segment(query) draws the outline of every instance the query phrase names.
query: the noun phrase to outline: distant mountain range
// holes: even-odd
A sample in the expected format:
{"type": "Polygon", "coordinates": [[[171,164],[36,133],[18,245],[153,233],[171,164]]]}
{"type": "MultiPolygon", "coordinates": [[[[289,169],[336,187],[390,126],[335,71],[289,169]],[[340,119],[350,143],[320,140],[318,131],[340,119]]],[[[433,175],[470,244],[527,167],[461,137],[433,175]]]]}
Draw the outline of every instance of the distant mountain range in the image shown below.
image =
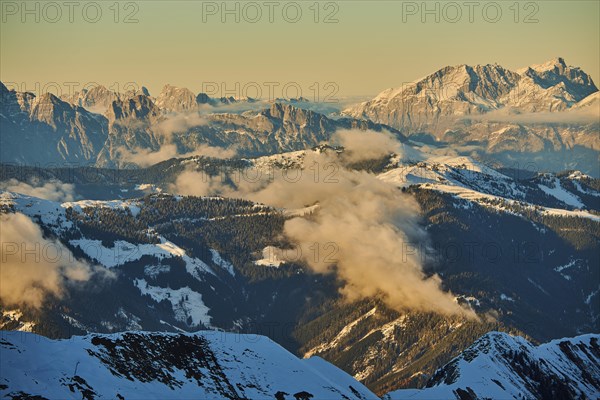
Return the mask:
{"type": "MultiPolygon", "coordinates": [[[[568,168],[567,158],[586,158],[577,164],[598,164],[598,151],[600,147],[600,111],[598,103],[598,89],[589,75],[579,68],[568,66],[561,57],[539,65],[534,65],[514,72],[498,65],[462,65],[445,67],[422,79],[383,91],[373,99],[347,108],[341,114],[360,119],[366,119],[394,127],[414,140],[435,143],[446,143],[456,148],[463,146],[490,154],[496,159],[505,163],[516,162],[523,164],[534,160],[555,170],[568,168]]],[[[597,176],[598,170],[586,171],[597,176]]]]}
{"type": "Polygon", "coordinates": [[[398,88],[387,89],[371,100],[349,108],[344,112],[354,116],[369,117],[373,120],[385,121],[388,125],[413,131],[435,124],[442,117],[457,116],[461,117],[477,114],[483,114],[496,110],[506,109],[515,112],[526,113],[563,111],[570,108],[598,91],[590,76],[579,68],[568,66],[562,58],[557,58],[544,64],[531,66],[517,71],[511,71],[499,65],[461,65],[445,67],[426,77],[398,88]]]}
{"type": "Polygon", "coordinates": [[[188,89],[168,85],[154,98],[146,89],[117,93],[100,86],[59,98],[49,94],[39,95],[10,91],[0,83],[0,121],[2,147],[0,161],[30,165],[66,162],[102,166],[133,166],[129,153],[162,152],[164,145],[173,146],[163,159],[191,153],[203,154],[207,146],[234,149],[239,156],[256,156],[304,149],[328,140],[336,129],[388,129],[401,138],[408,136],[413,140],[444,147],[449,146],[465,155],[475,152],[504,164],[525,164],[533,160],[543,169],[554,171],[573,168],[598,177],[600,172],[596,167],[600,146],[598,89],[589,75],[579,68],[568,66],[561,57],[513,72],[498,65],[463,65],[446,67],[420,80],[384,91],[371,100],[328,115],[320,113],[304,99],[278,99],[271,103],[251,98],[212,98],[204,93],[195,94],[188,89]],[[36,152],[30,151],[30,143],[35,143],[36,152]]]}
{"type": "Polygon", "coordinates": [[[388,130],[403,138],[397,130],[374,123],[350,118],[332,119],[322,114],[295,106],[296,102],[277,102],[256,107],[243,113],[220,112],[219,105],[238,103],[253,104],[255,100],[228,98],[213,99],[203,94],[195,96],[189,90],[166,86],[156,99],[145,91],[120,94],[99,86],[63,100],[49,93],[37,97],[33,94],[10,91],[0,82],[0,124],[2,148],[0,154],[0,161],[32,165],[46,165],[52,163],[76,163],[80,165],[121,166],[129,164],[123,153],[143,151],[158,152],[163,145],[175,145],[176,149],[171,156],[193,152],[206,146],[225,148],[242,156],[252,156],[304,149],[328,140],[337,129],[388,130]],[[206,105],[210,112],[199,114],[201,107],[206,105]],[[31,152],[31,143],[40,149],[31,152]]]}
{"type": "MultiPolygon", "coordinates": [[[[517,122],[522,114],[561,112],[587,104],[597,97],[598,89],[589,75],[579,68],[568,66],[562,58],[557,58],[544,64],[531,66],[514,72],[499,65],[462,65],[445,67],[422,79],[383,91],[372,100],[345,109],[343,113],[358,118],[366,118],[395,127],[409,134],[428,131],[442,138],[448,128],[456,123],[461,124],[463,129],[472,129],[469,123],[476,124],[478,116],[485,120],[485,115],[497,111],[506,111],[504,117],[508,119],[512,116],[517,122]]],[[[488,118],[492,120],[501,116],[497,113],[488,118]]]]}

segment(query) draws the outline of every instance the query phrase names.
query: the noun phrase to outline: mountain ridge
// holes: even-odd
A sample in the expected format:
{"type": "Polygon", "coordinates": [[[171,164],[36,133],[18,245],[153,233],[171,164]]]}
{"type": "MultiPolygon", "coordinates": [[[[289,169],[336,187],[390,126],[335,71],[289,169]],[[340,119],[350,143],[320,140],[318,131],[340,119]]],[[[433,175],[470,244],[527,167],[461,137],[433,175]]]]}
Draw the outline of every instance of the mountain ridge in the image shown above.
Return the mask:
{"type": "MultiPolygon", "coordinates": [[[[387,130],[403,141],[403,135],[395,129],[380,124],[348,118],[332,119],[320,113],[299,107],[296,103],[275,102],[243,113],[219,112],[220,108],[215,108],[213,113],[203,114],[192,108],[193,93],[170,86],[165,87],[164,96],[156,100],[143,93],[130,93],[126,95],[118,95],[102,88],[96,91],[116,98],[109,102],[103,115],[87,111],[84,107],[72,104],[49,93],[37,97],[32,94],[10,91],[3,86],[0,107],[0,120],[2,131],[2,145],[1,161],[30,165],[66,162],[102,166],[132,166],[127,154],[161,154],[167,145],[173,147],[172,157],[185,153],[202,152],[205,148],[228,149],[230,154],[235,149],[240,155],[252,156],[306,149],[328,140],[337,129],[387,130]],[[31,153],[22,140],[24,135],[31,142],[43,143],[43,151],[31,153]],[[180,96],[182,92],[187,97],[183,103],[172,98],[180,96]],[[183,110],[179,113],[173,114],[173,110],[183,110]]],[[[228,103],[239,101],[234,99],[223,100],[228,103]]]]}
{"type": "Polygon", "coordinates": [[[77,394],[88,399],[102,397],[162,399],[173,398],[249,399],[272,398],[283,400],[339,397],[358,400],[377,399],[367,388],[337,368],[321,359],[300,360],[266,337],[235,334],[213,331],[201,331],[194,333],[168,333],[131,331],[110,335],[94,334],[57,341],[22,332],[3,332],[0,341],[1,363],[3,374],[0,389],[2,395],[14,398],[66,398],[77,394]],[[44,368],[36,368],[32,365],[44,365],[44,368]]]}
{"type": "Polygon", "coordinates": [[[597,152],[600,147],[598,131],[600,123],[600,110],[578,106],[579,102],[588,103],[587,98],[596,94],[598,90],[591,77],[579,68],[568,66],[562,58],[557,58],[547,63],[522,69],[516,72],[494,64],[471,66],[465,64],[445,67],[421,79],[397,88],[386,89],[371,100],[348,107],[341,113],[354,118],[370,120],[394,127],[415,140],[429,140],[455,146],[478,146],[485,152],[508,158],[533,153],[545,153],[565,150],[574,151],[579,146],[597,152]]]}
{"type": "Polygon", "coordinates": [[[437,371],[422,390],[401,390],[389,393],[385,398],[389,400],[412,399],[443,399],[472,400],[488,398],[526,398],[547,399],[594,398],[600,394],[600,348],[598,344],[600,334],[588,334],[575,337],[558,339],[536,346],[521,337],[515,337],[499,332],[490,332],[479,339],[459,356],[437,371]]]}
{"type": "MultiPolygon", "coordinates": [[[[61,337],[67,332],[111,331],[129,329],[191,330],[203,321],[215,328],[265,333],[299,355],[319,355],[341,367],[379,393],[397,388],[424,384],[434,371],[488,330],[506,330],[545,340],[598,329],[597,245],[597,235],[600,188],[598,180],[577,172],[537,175],[520,180],[469,158],[429,155],[405,145],[404,159],[394,154],[372,163],[354,165],[357,170],[367,171],[412,196],[419,204],[436,256],[426,270],[440,274],[459,304],[467,304],[479,313],[493,312],[497,321],[477,323],[434,315],[393,311],[372,299],[353,304],[337,303],[336,285],[330,277],[310,274],[301,263],[291,261],[272,267],[263,250],[269,246],[280,246],[280,234],[285,220],[298,214],[298,210],[280,210],[224,198],[176,196],[165,194],[182,171],[194,171],[223,179],[223,173],[255,168],[266,173],[272,168],[301,169],[312,158],[303,151],[251,159],[223,160],[194,157],[174,159],[141,170],[66,170],[76,193],[84,193],[85,183],[108,190],[105,198],[131,197],[119,200],[51,202],[4,192],[5,213],[23,213],[82,259],[108,266],[120,277],[101,291],[73,290],[68,298],[51,300],[41,317],[32,310],[5,308],[0,325],[8,329],[28,329],[61,337]],[[295,330],[283,334],[269,323],[287,321],[295,330]],[[101,311],[81,299],[111,299],[101,311]],[[457,258],[446,255],[447,246],[458,246],[457,258]],[[498,254],[491,259],[483,249],[489,245],[498,254]],[[225,269],[211,250],[232,266],[225,269]],[[199,275],[194,267],[206,264],[199,275]]],[[[60,170],[12,169],[1,169],[5,179],[23,178],[27,182],[60,179],[60,170]]],[[[332,155],[344,156],[339,148],[332,155]]]]}

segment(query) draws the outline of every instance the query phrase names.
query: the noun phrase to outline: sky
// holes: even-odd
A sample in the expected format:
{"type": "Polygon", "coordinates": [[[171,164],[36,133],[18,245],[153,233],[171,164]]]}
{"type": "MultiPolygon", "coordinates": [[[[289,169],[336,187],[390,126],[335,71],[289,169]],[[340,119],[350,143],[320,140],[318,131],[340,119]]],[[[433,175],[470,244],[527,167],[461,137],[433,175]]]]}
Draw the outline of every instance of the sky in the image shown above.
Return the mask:
{"type": "Polygon", "coordinates": [[[600,1],[459,1],[455,2],[369,1],[258,1],[254,2],[220,1],[73,1],[69,7],[62,1],[0,1],[0,78],[7,86],[37,93],[47,91],[63,94],[97,83],[119,91],[144,85],[155,96],[166,83],[217,96],[227,95],[269,98],[303,96],[313,101],[333,101],[350,97],[372,96],[387,88],[396,87],[427,75],[447,65],[497,63],[511,69],[544,62],[558,56],[589,73],[597,85],[600,79],[600,1]]]}

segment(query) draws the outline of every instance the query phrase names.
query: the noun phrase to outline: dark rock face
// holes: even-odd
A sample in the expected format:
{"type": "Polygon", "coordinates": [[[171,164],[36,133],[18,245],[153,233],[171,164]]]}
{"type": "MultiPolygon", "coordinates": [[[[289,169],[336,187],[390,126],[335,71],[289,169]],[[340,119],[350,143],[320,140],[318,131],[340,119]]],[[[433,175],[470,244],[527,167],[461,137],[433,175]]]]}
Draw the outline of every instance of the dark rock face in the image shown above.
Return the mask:
{"type": "Polygon", "coordinates": [[[2,147],[0,157],[3,161],[20,162],[31,164],[43,164],[64,162],[87,163],[94,163],[97,155],[104,143],[108,134],[108,122],[105,117],[91,113],[82,107],[72,105],[49,93],[36,98],[33,94],[10,91],[6,91],[4,87],[1,97],[0,110],[0,126],[2,147]],[[32,152],[32,143],[36,148],[32,152]]]}
{"type": "Polygon", "coordinates": [[[199,386],[203,386],[203,381],[210,380],[216,383],[219,394],[226,398],[239,398],[234,387],[230,385],[222,369],[216,356],[211,349],[207,340],[201,336],[177,335],[163,336],[131,333],[127,333],[115,340],[100,336],[93,336],[91,342],[98,350],[87,349],[88,353],[102,361],[110,370],[114,374],[132,381],[136,380],[142,382],[159,382],[173,389],[182,386],[183,382],[169,373],[176,369],[183,371],[186,378],[195,380],[199,386]]]}

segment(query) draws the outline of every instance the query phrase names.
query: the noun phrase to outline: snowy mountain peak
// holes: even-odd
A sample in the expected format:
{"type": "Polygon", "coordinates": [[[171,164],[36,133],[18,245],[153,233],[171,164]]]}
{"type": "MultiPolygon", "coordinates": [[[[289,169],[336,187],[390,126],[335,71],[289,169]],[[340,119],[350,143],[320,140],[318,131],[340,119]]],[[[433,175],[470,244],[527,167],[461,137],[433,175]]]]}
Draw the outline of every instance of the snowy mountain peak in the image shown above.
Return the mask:
{"type": "Polygon", "coordinates": [[[600,108],[598,104],[600,100],[600,91],[597,91],[588,96],[573,106],[574,109],[591,107],[591,106],[595,107],[596,111],[600,110],[600,108]]]}
{"type": "Polygon", "coordinates": [[[120,94],[112,91],[101,85],[99,85],[87,90],[83,90],[81,93],[77,94],[77,98],[73,99],[72,103],[79,105],[95,112],[104,113],[112,102],[118,100],[121,96],[120,94]]]}
{"type": "Polygon", "coordinates": [[[182,398],[211,399],[267,399],[300,400],[337,398],[363,400],[378,398],[366,387],[339,369],[319,358],[300,360],[266,337],[241,335],[216,331],[205,331],[189,334],[176,334],[145,332],[127,332],[109,335],[96,334],[64,340],[51,340],[34,334],[18,332],[4,334],[0,342],[2,381],[0,393],[4,398],[71,398],[75,395],[85,398],[122,398],[169,399],[182,398]]]}
{"type": "Polygon", "coordinates": [[[541,64],[533,65],[529,67],[519,70],[519,73],[526,78],[531,78],[535,84],[540,86],[545,89],[549,89],[553,87],[559,87],[565,92],[572,96],[575,101],[579,101],[598,90],[591,77],[579,67],[568,66],[563,58],[558,57],[541,64]]]}
{"type": "Polygon", "coordinates": [[[156,99],[156,104],[158,107],[170,112],[179,112],[193,109],[197,106],[196,95],[190,90],[186,88],[180,88],[168,84],[163,87],[161,92],[156,99]]]}
{"type": "Polygon", "coordinates": [[[115,100],[110,105],[107,112],[107,116],[111,122],[115,120],[130,118],[139,119],[144,119],[153,116],[158,116],[160,113],[153,101],[149,97],[139,94],[128,99],[122,100],[115,100]]]}
{"type": "MultiPolygon", "coordinates": [[[[531,66],[515,72],[496,64],[470,66],[465,64],[445,67],[417,81],[383,91],[371,100],[350,107],[341,112],[345,115],[388,125],[411,135],[429,135],[440,141],[471,145],[476,142],[486,145],[491,152],[510,150],[520,152],[530,148],[536,150],[551,146],[555,148],[571,148],[572,131],[558,126],[559,132],[542,124],[528,121],[535,120],[547,121],[543,117],[521,118],[523,127],[518,129],[518,136],[513,132],[520,119],[512,117],[518,114],[542,113],[567,111],[580,101],[598,91],[590,76],[578,67],[568,66],[563,58],[559,57],[543,64],[531,66]]],[[[592,130],[589,135],[581,135],[579,140],[594,149],[597,145],[597,130],[592,130]]],[[[584,125],[590,119],[575,119],[584,125]]]]}
{"type": "Polygon", "coordinates": [[[596,398],[600,392],[600,334],[591,334],[556,340],[537,346],[522,338],[498,332],[490,332],[482,337],[460,355],[436,372],[429,381],[426,388],[421,390],[400,390],[389,394],[389,399],[468,399],[472,400],[487,398],[518,399],[525,398],[547,399],[566,398],[596,398]]]}
{"type": "Polygon", "coordinates": [[[565,61],[562,57],[556,57],[552,59],[540,64],[534,64],[530,66],[521,69],[517,71],[521,73],[525,72],[530,69],[540,72],[549,71],[554,69],[558,69],[563,70],[567,68],[567,65],[565,61]]]}
{"type": "Polygon", "coordinates": [[[58,98],[58,97],[51,93],[48,92],[36,97],[36,100],[34,104],[38,105],[45,104],[54,104],[52,105],[67,104],[58,98]]]}
{"type": "Polygon", "coordinates": [[[68,122],[77,111],[82,112],[87,114],[87,111],[75,107],[50,93],[46,93],[34,98],[31,104],[30,119],[46,123],[55,128],[62,123],[68,122]]]}

